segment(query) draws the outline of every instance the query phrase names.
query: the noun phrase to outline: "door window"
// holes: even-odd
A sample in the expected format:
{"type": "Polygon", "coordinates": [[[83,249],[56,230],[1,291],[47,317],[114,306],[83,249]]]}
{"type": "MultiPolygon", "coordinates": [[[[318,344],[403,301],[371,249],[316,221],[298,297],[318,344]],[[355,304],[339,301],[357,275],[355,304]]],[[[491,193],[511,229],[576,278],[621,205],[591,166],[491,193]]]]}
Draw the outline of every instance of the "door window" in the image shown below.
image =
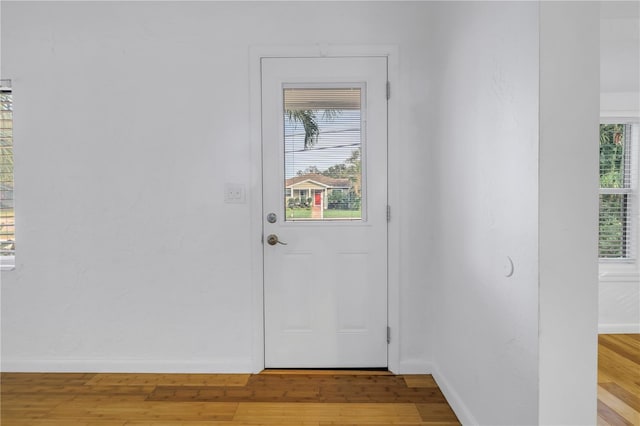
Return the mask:
{"type": "Polygon", "coordinates": [[[283,88],[284,109],[283,114],[284,136],[284,201],[286,221],[313,221],[362,220],[364,199],[362,166],[363,142],[363,85],[353,84],[342,87],[296,86],[287,86],[283,88]]]}

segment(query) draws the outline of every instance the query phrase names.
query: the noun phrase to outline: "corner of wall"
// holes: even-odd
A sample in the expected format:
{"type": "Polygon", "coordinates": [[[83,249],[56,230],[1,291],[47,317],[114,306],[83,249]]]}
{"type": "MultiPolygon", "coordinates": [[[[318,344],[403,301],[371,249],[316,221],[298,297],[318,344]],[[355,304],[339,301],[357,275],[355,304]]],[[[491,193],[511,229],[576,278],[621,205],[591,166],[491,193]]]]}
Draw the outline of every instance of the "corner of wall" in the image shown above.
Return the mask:
{"type": "Polygon", "coordinates": [[[436,365],[432,365],[431,373],[447,401],[457,416],[459,421],[464,425],[476,425],[480,424],[472,414],[470,409],[467,406],[451,384],[449,380],[443,375],[436,365]]]}
{"type": "Polygon", "coordinates": [[[598,207],[597,197],[598,171],[593,166],[598,160],[595,137],[598,130],[600,73],[599,40],[599,4],[587,2],[540,2],[540,69],[539,210],[539,362],[538,420],[540,424],[595,424],[597,412],[597,327],[598,298],[597,240],[598,207]],[[594,144],[585,144],[590,139],[594,144]],[[572,172],[567,173],[567,164],[572,172]]]}

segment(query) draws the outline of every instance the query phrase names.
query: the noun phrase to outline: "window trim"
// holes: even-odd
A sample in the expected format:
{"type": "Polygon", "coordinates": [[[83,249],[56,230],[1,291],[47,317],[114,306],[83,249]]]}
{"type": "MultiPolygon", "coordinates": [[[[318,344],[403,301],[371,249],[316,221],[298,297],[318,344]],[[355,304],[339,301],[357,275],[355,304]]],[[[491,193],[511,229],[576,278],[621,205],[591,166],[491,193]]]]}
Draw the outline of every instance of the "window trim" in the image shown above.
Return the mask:
{"type": "Polygon", "coordinates": [[[0,256],[0,271],[10,271],[15,269],[15,255],[11,255],[13,256],[0,256]]]}
{"type": "MultiPolygon", "coordinates": [[[[630,193],[633,194],[632,200],[631,213],[632,217],[631,222],[632,228],[636,235],[635,246],[633,249],[635,253],[635,259],[616,259],[598,258],[599,268],[599,278],[600,282],[637,282],[640,278],[640,238],[638,234],[640,231],[640,117],[636,116],[628,116],[601,114],[600,124],[635,124],[637,131],[631,146],[629,147],[631,156],[631,184],[630,193]]],[[[598,196],[601,194],[599,187],[598,196]]]]}

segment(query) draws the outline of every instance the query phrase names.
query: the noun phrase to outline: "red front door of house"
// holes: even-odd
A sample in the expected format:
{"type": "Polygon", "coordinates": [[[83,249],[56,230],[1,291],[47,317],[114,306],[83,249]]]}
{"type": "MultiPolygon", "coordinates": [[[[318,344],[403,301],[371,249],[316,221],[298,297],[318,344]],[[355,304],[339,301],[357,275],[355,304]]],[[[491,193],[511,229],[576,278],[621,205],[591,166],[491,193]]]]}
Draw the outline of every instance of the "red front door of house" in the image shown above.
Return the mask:
{"type": "Polygon", "coordinates": [[[315,195],[315,203],[313,203],[317,206],[320,206],[321,204],[322,194],[318,192],[316,192],[315,195]]]}

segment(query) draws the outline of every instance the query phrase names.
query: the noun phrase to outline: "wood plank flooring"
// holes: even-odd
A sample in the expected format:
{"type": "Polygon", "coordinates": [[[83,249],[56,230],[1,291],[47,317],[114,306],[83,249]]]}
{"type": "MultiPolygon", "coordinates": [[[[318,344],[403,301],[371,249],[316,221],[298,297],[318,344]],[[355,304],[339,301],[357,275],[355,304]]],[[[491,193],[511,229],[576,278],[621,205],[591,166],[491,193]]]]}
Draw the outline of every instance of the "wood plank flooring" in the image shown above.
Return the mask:
{"type": "MultiPolygon", "coordinates": [[[[313,426],[336,425],[457,425],[458,420],[430,375],[414,375],[396,376],[388,372],[338,371],[294,371],[268,370],[258,375],[238,374],[162,374],[2,373],[0,377],[1,425],[6,426],[207,426],[309,425],[313,426]]],[[[640,335],[599,335],[598,406],[598,426],[640,425],[640,335]]]]}
{"type": "Polygon", "coordinates": [[[598,385],[598,425],[606,426],[631,425],[640,425],[640,334],[611,334],[599,336],[598,385]]]}
{"type": "Polygon", "coordinates": [[[336,371],[267,371],[256,375],[140,374],[61,374],[3,373],[1,377],[1,425],[6,426],[123,426],[135,425],[139,426],[302,425],[318,426],[331,425],[459,425],[458,420],[431,376],[427,375],[396,376],[388,372],[336,371]]]}

